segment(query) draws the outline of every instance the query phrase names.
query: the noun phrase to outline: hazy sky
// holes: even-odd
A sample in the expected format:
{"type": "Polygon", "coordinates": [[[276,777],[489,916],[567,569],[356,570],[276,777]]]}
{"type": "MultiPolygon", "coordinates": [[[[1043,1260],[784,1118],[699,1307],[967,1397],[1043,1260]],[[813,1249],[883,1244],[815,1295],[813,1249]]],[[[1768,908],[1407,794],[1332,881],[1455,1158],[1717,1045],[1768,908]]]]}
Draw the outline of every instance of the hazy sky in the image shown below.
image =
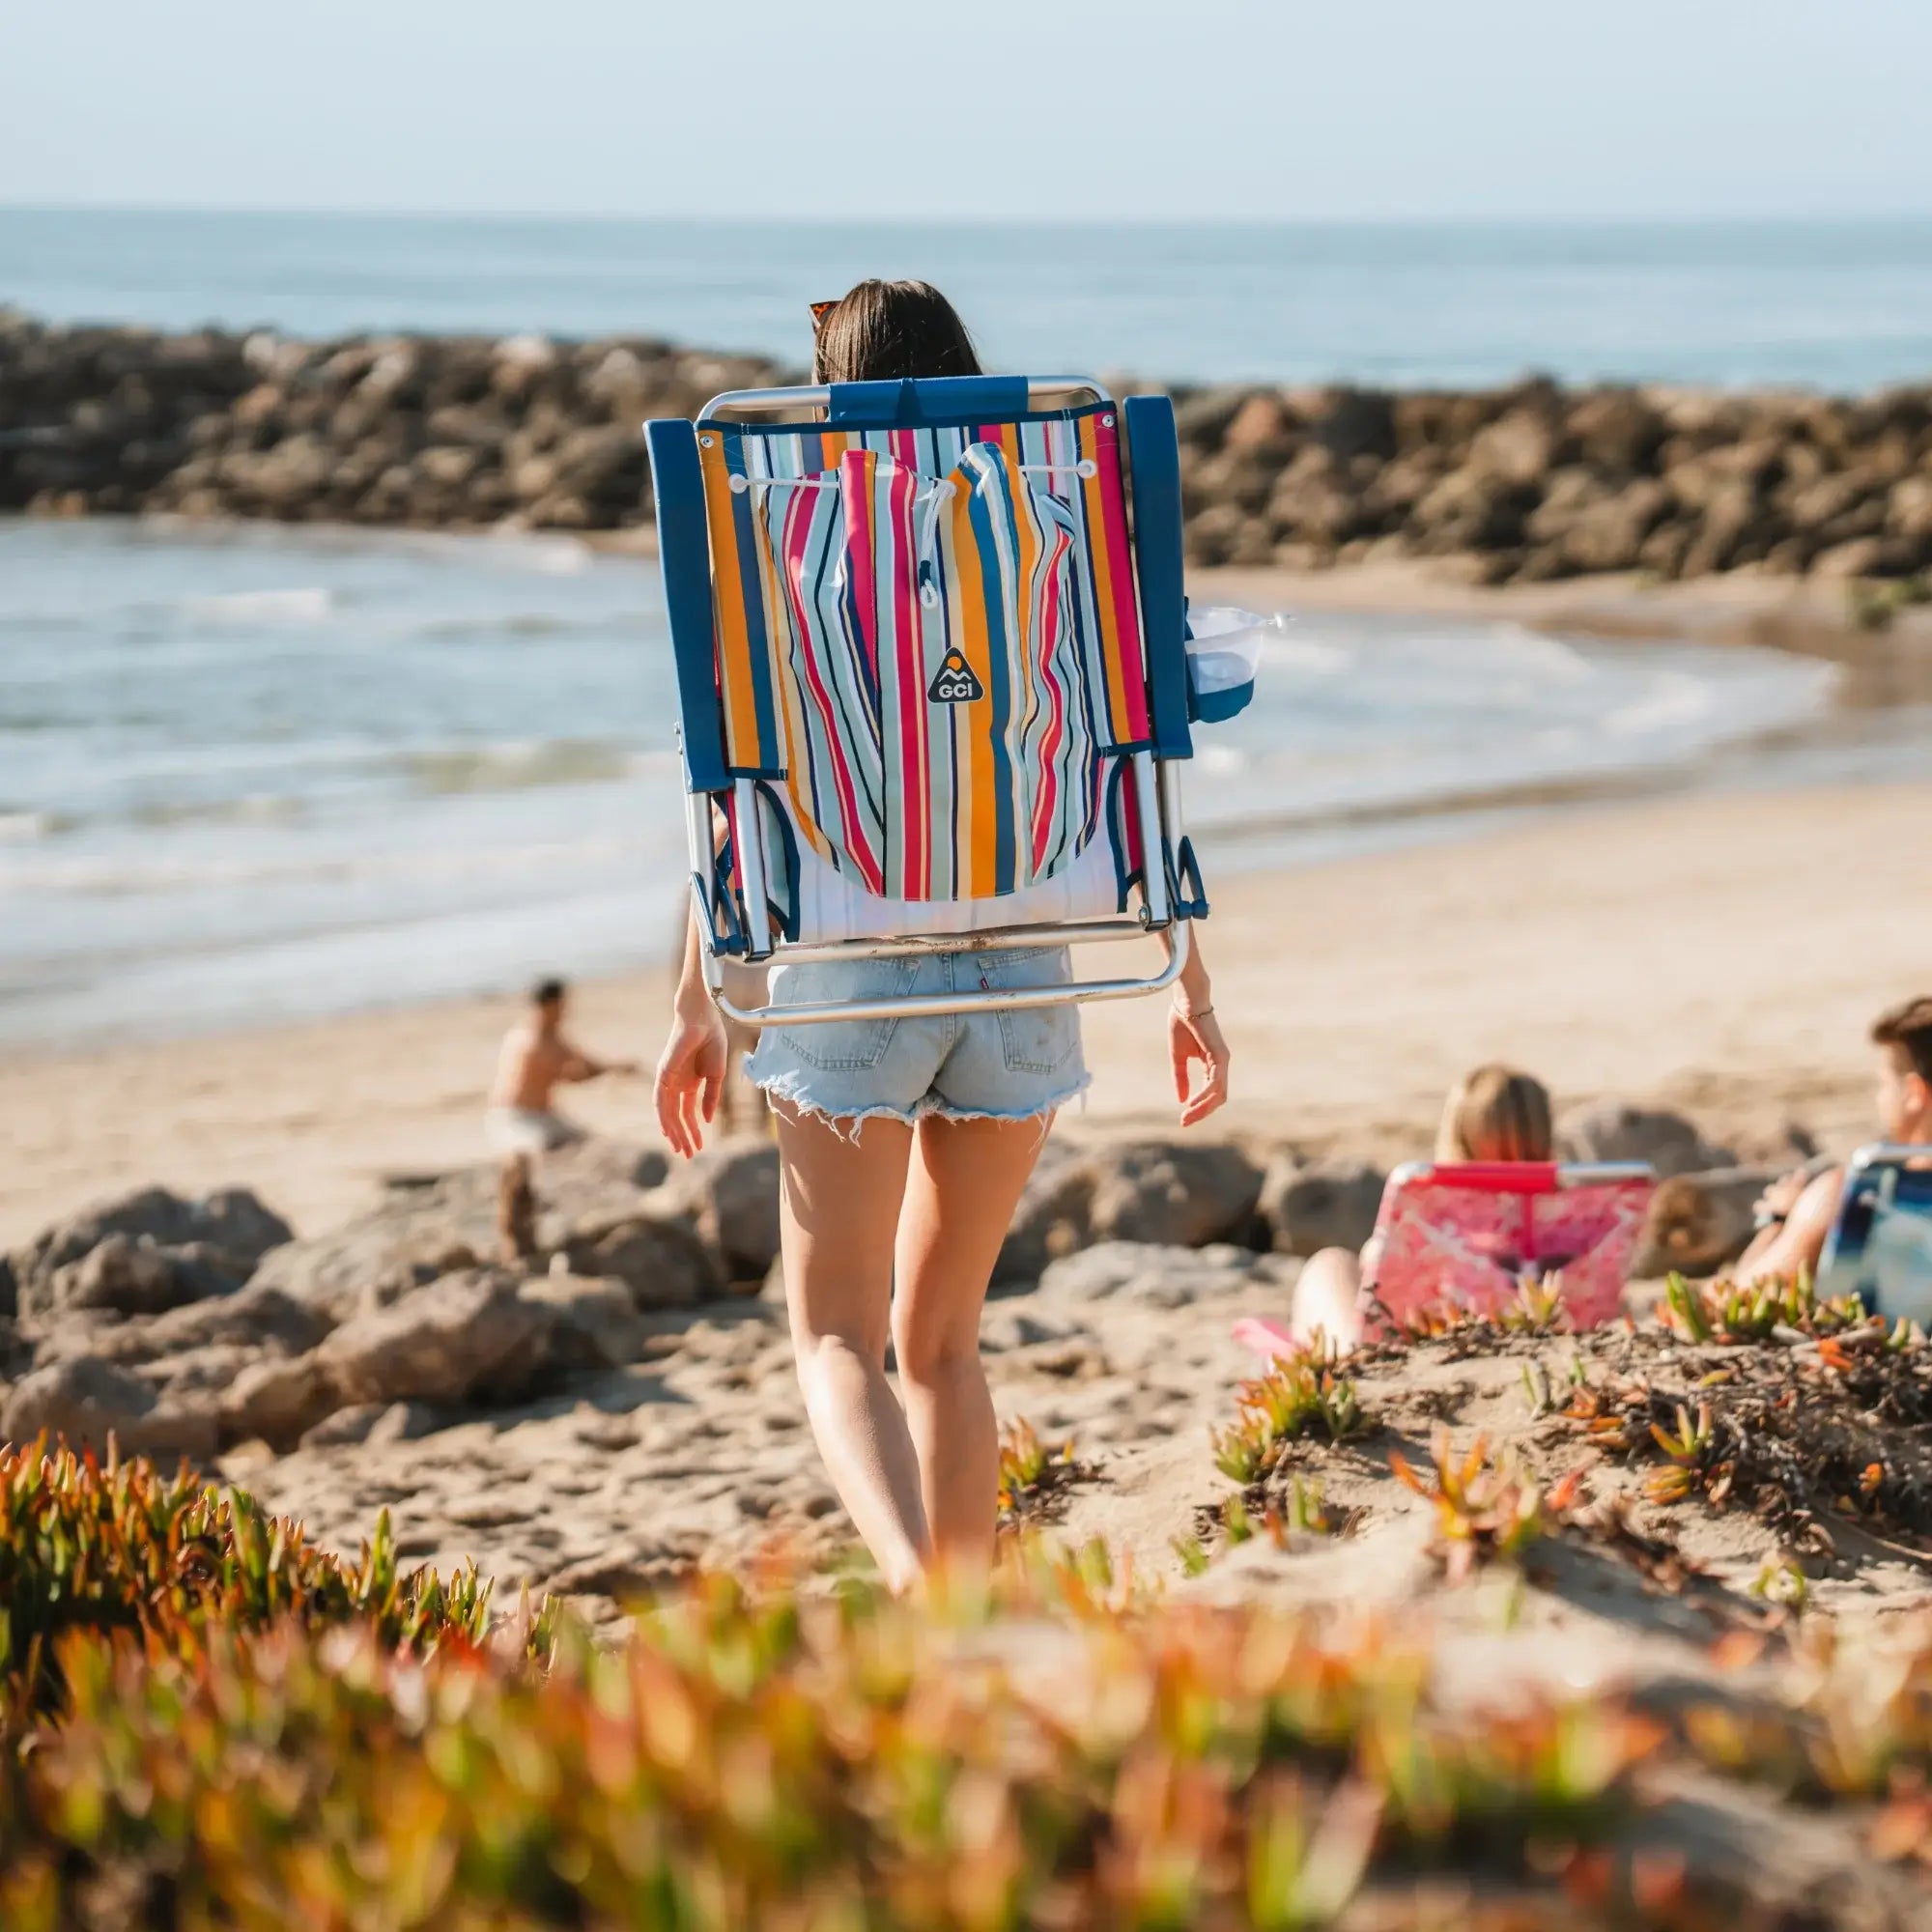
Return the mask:
{"type": "Polygon", "coordinates": [[[954,0],[916,6],[872,0],[18,0],[8,8],[0,96],[0,200],[14,202],[841,217],[1305,218],[1903,213],[1932,210],[1926,92],[1932,73],[1932,0],[954,0]]]}

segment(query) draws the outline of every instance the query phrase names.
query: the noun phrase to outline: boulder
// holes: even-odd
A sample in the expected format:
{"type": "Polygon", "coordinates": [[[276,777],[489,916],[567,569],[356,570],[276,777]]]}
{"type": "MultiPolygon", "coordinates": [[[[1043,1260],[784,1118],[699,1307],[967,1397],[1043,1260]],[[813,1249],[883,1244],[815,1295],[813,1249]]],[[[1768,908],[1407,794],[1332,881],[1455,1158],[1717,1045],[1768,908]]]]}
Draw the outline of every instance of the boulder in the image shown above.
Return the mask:
{"type": "Polygon", "coordinates": [[[1386,392],[1343,388],[1331,391],[1315,426],[1316,437],[1324,448],[1345,461],[1365,455],[1386,461],[1397,453],[1396,418],[1393,399],[1386,392]]]}
{"type": "Polygon", "coordinates": [[[124,1369],[95,1357],[82,1356],[33,1370],[0,1396],[0,1440],[25,1445],[43,1434],[63,1438],[73,1449],[88,1447],[104,1457],[111,1436],[120,1453],[209,1459],[215,1450],[215,1428],[213,1414],[162,1406],[150,1384],[124,1369]]]}
{"type": "Polygon", "coordinates": [[[300,1435],[299,1448],[308,1449],[364,1445],[376,1446],[417,1439],[443,1426],[447,1418],[427,1404],[404,1402],[386,1405],[370,1403],[337,1410],[300,1435]]]}
{"type": "Polygon", "coordinates": [[[216,1411],[220,1436],[224,1443],[261,1439],[277,1448],[289,1448],[344,1403],[327,1363],[318,1350],[300,1356],[265,1359],[239,1374],[220,1401],[216,1411]]]}
{"type": "Polygon", "coordinates": [[[1574,1107],[1555,1122],[1558,1158],[1576,1162],[1647,1162],[1661,1179],[1737,1165],[1731,1151],[1708,1146],[1691,1121],[1667,1109],[1648,1108],[1613,1098],[1604,1098],[1574,1107]]]}
{"type": "Polygon", "coordinates": [[[35,1359],[34,1346],[21,1336],[14,1320],[8,1314],[0,1313],[0,1384],[25,1374],[35,1359]]]}
{"type": "Polygon", "coordinates": [[[1532,408],[1513,410],[1481,431],[1470,445],[1467,467],[1472,472],[1515,485],[1534,486],[1545,478],[1555,463],[1561,440],[1556,427],[1543,412],[1532,408]]]}
{"type": "Polygon", "coordinates": [[[1276,1264],[1247,1248],[1223,1243],[1198,1248],[1111,1239],[1053,1263],[1040,1279],[1037,1299],[1045,1302],[1127,1302],[1161,1308],[1174,1308],[1249,1289],[1259,1281],[1274,1281],[1276,1264]]]}
{"type": "Polygon", "coordinates": [[[57,1223],[9,1258],[20,1315],[39,1318],[69,1306],[107,1308],[128,1313],[150,1313],[247,1280],[265,1254],[293,1238],[289,1225],[244,1189],[223,1190],[196,1200],[184,1199],[161,1187],[152,1187],[90,1206],[57,1223]]]}
{"type": "Polygon", "coordinates": [[[662,1310],[688,1307],[724,1293],[724,1282],[705,1244],[686,1222],[640,1210],[617,1215],[605,1222],[586,1220],[576,1225],[560,1242],[548,1242],[573,1274],[609,1278],[622,1282],[639,1310],[662,1310]]]}
{"type": "Polygon", "coordinates": [[[995,1287],[1034,1283],[1051,1263],[1087,1245],[1091,1237],[1092,1203],[1097,1176],[1097,1164],[1059,1141],[1049,1139],[1016,1207],[991,1276],[995,1287]]]}
{"type": "Polygon", "coordinates": [[[78,1261],[56,1269],[32,1297],[32,1313],[41,1318],[75,1310],[99,1310],[134,1316],[159,1313],[232,1288],[233,1280],[204,1261],[205,1246],[164,1249],[146,1236],[137,1238],[119,1233],[110,1235],[78,1261]]]}
{"type": "Polygon", "coordinates": [[[1219,385],[1175,395],[1177,431],[1183,448],[1218,445],[1251,392],[1235,385],[1219,385]]]}
{"type": "Polygon", "coordinates": [[[225,1346],[296,1353],[317,1345],[327,1332],[327,1325],[316,1311],[268,1284],[252,1282],[242,1289],[177,1309],[145,1321],[124,1322],[110,1333],[115,1359],[152,1359],[186,1350],[225,1346]]]}
{"type": "Polygon", "coordinates": [[[1224,449],[1249,454],[1279,456],[1291,446],[1291,429],[1288,416],[1279,399],[1266,392],[1255,392],[1245,398],[1228,422],[1221,440],[1224,449]]]}
{"type": "Polygon", "coordinates": [[[342,1404],[415,1399],[450,1404],[521,1395],[548,1364],[549,1346],[558,1319],[554,1310],[521,1294],[518,1278],[497,1269],[474,1269],[443,1277],[395,1305],[361,1315],[337,1328],[317,1351],[342,1404]]]}
{"type": "Polygon", "coordinates": [[[722,1141],[673,1171],[653,1197],[653,1208],[661,1218],[685,1220],[710,1252],[726,1283],[758,1285],[768,1271],[780,1248],[780,1170],[777,1144],[761,1136],[722,1141]]]}
{"type": "Polygon", "coordinates": [[[397,1302],[356,1315],[333,1330],[322,1346],[300,1356],[265,1359],[239,1376],[220,1406],[221,1432],[227,1441],[258,1437],[280,1449],[292,1446],[329,1414],[344,1407],[419,1400],[441,1407],[516,1399],[554,1370],[553,1346],[560,1321],[559,1311],[537,1296],[525,1297],[518,1277],[497,1269],[473,1269],[442,1276],[397,1302]]]}
{"type": "Polygon", "coordinates": [[[1304,1161],[1292,1151],[1285,1151],[1269,1164],[1258,1204],[1274,1250],[1305,1259],[1327,1247],[1358,1250],[1373,1233],[1386,1179],[1379,1170],[1366,1164],[1338,1160],[1304,1161]]]}
{"type": "Polygon", "coordinates": [[[136,1365],[127,1363],[156,1393],[161,1405],[213,1413],[239,1376],[264,1358],[259,1350],[242,1344],[215,1343],[156,1357],[136,1365]]]}
{"type": "Polygon", "coordinates": [[[1650,403],[1633,390],[1602,390],[1582,398],[1570,411],[1566,430],[1582,458],[1605,475],[1616,477],[1649,475],[1664,434],[1663,421],[1650,403]]]}
{"type": "Polygon", "coordinates": [[[1630,1271],[1633,1279],[1650,1279],[1675,1272],[1695,1276],[1713,1275],[1741,1254],[1755,1235],[1753,1209],[1764,1189],[1785,1169],[1730,1167],[1672,1176],[1659,1185],[1630,1271]]]}
{"type": "Polygon", "coordinates": [[[1191,1247],[1226,1240],[1246,1241],[1254,1229],[1254,1216],[1263,1175],[1239,1149],[1229,1144],[1149,1141],[1105,1147],[1091,1156],[1094,1176],[1088,1222],[1093,1239],[1143,1241],[1191,1247]]]}
{"type": "Polygon", "coordinates": [[[1465,468],[1445,475],[1416,505],[1412,520],[1430,554],[1508,549],[1524,541],[1527,519],[1539,502],[1538,489],[1492,470],[1465,468]]]}
{"type": "Polygon", "coordinates": [[[652,1331],[629,1288],[620,1281],[555,1273],[527,1279],[519,1291],[523,1301],[549,1310],[555,1320],[550,1345],[550,1365],[563,1371],[622,1367],[641,1359],[652,1331]]]}
{"type": "MultiPolygon", "coordinates": [[[[250,1285],[275,1289],[321,1316],[331,1326],[356,1315],[388,1306],[443,1275],[475,1267],[497,1248],[498,1169],[487,1164],[443,1175],[397,1178],[377,1208],[325,1236],[292,1243],[270,1256],[250,1285]]],[[[680,1305],[716,1291],[714,1275],[696,1238],[676,1225],[661,1236],[652,1191],[665,1178],[668,1165],[663,1153],[594,1139],[546,1157],[536,1175],[539,1246],[565,1256],[573,1272],[620,1275],[639,1293],[640,1305],[680,1305]]]]}

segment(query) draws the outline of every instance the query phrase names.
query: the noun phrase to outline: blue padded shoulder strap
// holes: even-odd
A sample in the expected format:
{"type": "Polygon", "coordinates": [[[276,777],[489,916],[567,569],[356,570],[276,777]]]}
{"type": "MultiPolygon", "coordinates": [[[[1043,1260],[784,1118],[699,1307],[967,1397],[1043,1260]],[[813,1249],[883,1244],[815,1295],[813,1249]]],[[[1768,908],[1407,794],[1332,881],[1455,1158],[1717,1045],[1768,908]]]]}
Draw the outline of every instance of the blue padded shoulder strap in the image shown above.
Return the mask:
{"type": "Polygon", "coordinates": [[[1137,572],[1149,667],[1153,751],[1160,758],[1191,757],[1185,652],[1186,616],[1182,571],[1183,538],[1178,435],[1172,401],[1164,396],[1133,396],[1122,406],[1126,434],[1137,572]]]}
{"type": "Polygon", "coordinates": [[[674,655],[688,789],[695,793],[726,789],[731,782],[725,765],[722,713],[716,683],[710,552],[696,427],[686,419],[655,419],[644,425],[653,476],[656,520],[664,592],[674,655]]]}
{"type": "Polygon", "coordinates": [[[828,420],[832,425],[854,428],[916,427],[971,421],[1001,421],[1026,413],[1029,397],[1027,381],[1024,377],[978,376],[851,383],[831,385],[828,420]]]}

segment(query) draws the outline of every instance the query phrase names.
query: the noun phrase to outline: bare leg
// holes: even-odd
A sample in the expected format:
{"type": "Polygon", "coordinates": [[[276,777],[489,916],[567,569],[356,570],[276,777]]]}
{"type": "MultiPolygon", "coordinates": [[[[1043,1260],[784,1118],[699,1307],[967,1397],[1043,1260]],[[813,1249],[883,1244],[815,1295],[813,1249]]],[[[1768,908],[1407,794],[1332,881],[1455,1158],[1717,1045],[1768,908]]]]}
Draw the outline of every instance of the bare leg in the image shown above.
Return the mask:
{"type": "Polygon", "coordinates": [[[1355,1251],[1340,1248],[1328,1248],[1319,1252],[1307,1262],[1294,1289],[1291,1327],[1297,1340],[1308,1341],[1318,1328],[1333,1346],[1347,1350],[1360,1341],[1365,1321],[1361,1304],[1361,1263],[1355,1251]]]}
{"type": "Polygon", "coordinates": [[[897,1291],[892,1314],[896,1359],[928,1525],[937,1553],[983,1564],[991,1560],[996,1520],[998,1449],[996,1419],[979,1351],[979,1325],[987,1284],[1017,1202],[1044,1144],[1046,1121],[949,1121],[932,1116],[920,1123],[897,1239],[897,1291]]]}
{"type": "Polygon", "coordinates": [[[497,1230],[500,1260],[511,1265],[526,1264],[535,1257],[535,1201],[529,1157],[522,1152],[506,1156],[499,1175],[497,1206],[497,1230]]]}
{"type": "Polygon", "coordinates": [[[883,1369],[891,1309],[894,1238],[905,1185],[912,1128],[885,1118],[867,1122],[855,1140],[824,1121],[799,1116],[781,1106],[775,1108],[782,1178],[781,1235],[783,1268],[800,1380],[815,1439],[837,1491],[891,1588],[903,1591],[919,1577],[930,1547],[913,1443],[883,1369]]]}

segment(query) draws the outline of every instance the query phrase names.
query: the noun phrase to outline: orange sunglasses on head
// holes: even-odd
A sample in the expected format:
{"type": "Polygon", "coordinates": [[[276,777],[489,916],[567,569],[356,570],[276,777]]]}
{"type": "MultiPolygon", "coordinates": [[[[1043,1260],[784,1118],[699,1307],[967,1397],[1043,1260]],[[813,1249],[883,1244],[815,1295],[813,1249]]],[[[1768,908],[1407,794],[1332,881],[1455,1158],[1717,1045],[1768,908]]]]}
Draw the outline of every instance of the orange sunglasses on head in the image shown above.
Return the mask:
{"type": "Polygon", "coordinates": [[[823,300],[815,300],[809,303],[815,330],[821,327],[827,315],[838,306],[842,298],[823,300]]]}

